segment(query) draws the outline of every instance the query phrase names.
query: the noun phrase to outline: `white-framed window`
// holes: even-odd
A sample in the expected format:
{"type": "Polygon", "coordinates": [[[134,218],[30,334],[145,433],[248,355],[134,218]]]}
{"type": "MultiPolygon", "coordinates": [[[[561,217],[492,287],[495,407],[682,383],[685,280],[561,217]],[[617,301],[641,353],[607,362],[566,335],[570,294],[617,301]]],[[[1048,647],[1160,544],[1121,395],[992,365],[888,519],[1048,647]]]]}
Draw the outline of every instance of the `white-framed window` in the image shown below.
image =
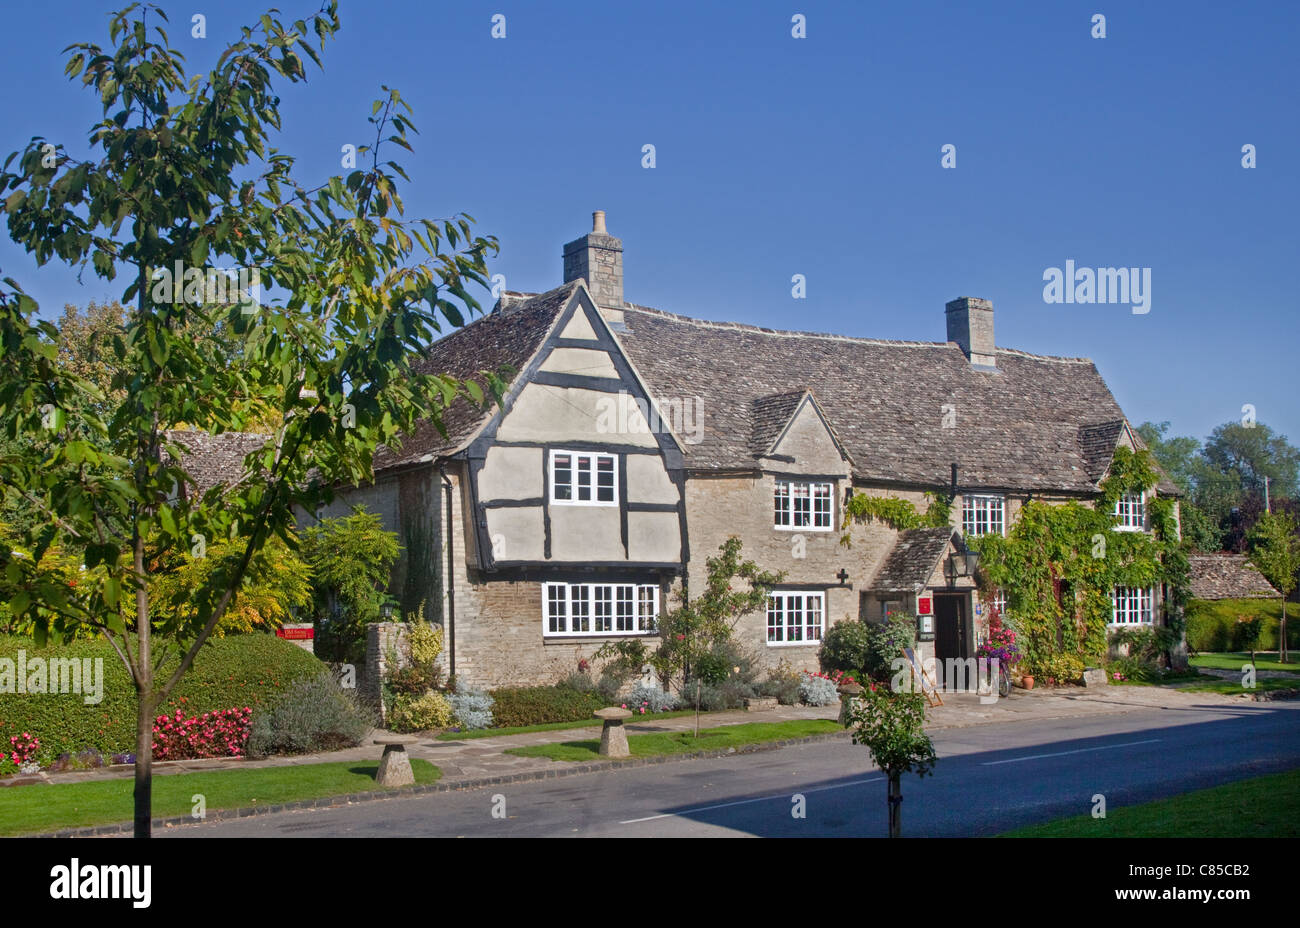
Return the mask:
{"type": "Polygon", "coordinates": [[[1153,625],[1153,590],[1149,588],[1116,587],[1112,594],[1112,625],[1153,625]]]}
{"type": "Polygon", "coordinates": [[[1116,530],[1133,531],[1141,531],[1145,529],[1145,493],[1127,493],[1122,495],[1117,499],[1114,513],[1118,521],[1116,530]]]}
{"type": "Polygon", "coordinates": [[[618,505],[618,459],[616,455],[603,453],[560,450],[551,450],[550,455],[550,500],[552,504],[563,505],[613,506],[618,505]]]}
{"type": "Polygon", "coordinates": [[[1007,597],[1004,589],[998,587],[993,593],[990,599],[988,600],[990,609],[996,609],[1000,618],[1005,618],[1007,614],[1007,597]]]}
{"type": "Polygon", "coordinates": [[[544,584],[543,609],[543,636],[591,635],[596,636],[650,634],[656,632],[659,607],[659,586],[650,584],[606,583],[571,583],[549,582],[544,584]]]}
{"type": "Polygon", "coordinates": [[[963,500],[963,534],[972,537],[987,534],[1005,535],[1004,510],[1005,501],[1003,496],[980,496],[964,495],[963,500]]]}
{"type": "Polygon", "coordinates": [[[777,480],[774,485],[774,528],[792,530],[797,529],[830,531],[833,527],[833,507],[834,485],[830,483],[808,483],[777,480]]]}
{"type": "Polygon", "coordinates": [[[821,642],[825,609],[825,593],[821,591],[780,591],[770,593],[768,597],[767,614],[767,643],[771,646],[801,645],[821,642]]]}

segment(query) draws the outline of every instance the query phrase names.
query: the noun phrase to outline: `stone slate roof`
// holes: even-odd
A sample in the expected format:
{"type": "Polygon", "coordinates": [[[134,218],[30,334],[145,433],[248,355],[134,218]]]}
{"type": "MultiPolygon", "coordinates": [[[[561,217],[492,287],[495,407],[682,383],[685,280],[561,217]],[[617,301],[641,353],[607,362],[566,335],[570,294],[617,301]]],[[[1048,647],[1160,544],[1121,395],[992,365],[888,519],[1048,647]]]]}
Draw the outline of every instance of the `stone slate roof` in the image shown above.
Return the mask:
{"type": "Polygon", "coordinates": [[[1117,419],[1110,422],[1089,426],[1081,426],[1079,430],[1079,443],[1085,467],[1092,480],[1099,481],[1105,477],[1113,457],[1116,446],[1124,427],[1124,419],[1117,419]]]}
{"type": "Polygon", "coordinates": [[[1093,363],[1087,359],[1046,357],[998,347],[996,373],[975,370],[955,343],[902,342],[773,330],[737,324],[705,322],[629,304],[624,313],[627,330],[617,336],[656,397],[703,397],[703,440],[686,448],[686,465],[693,469],[753,469],[756,465],[755,436],[765,432],[755,415],[767,417],[771,407],[759,401],[813,384],[819,405],[854,464],[854,476],[865,481],[948,487],[952,462],[959,463],[959,487],[1091,493],[1097,489],[1098,443],[1125,417],[1093,363]],[[943,428],[945,414],[950,412],[954,427],[943,428]]]}
{"type": "MultiPolygon", "coordinates": [[[[811,384],[819,407],[861,481],[947,488],[953,462],[959,463],[958,487],[1093,493],[1108,464],[1126,419],[1093,363],[1089,359],[1041,356],[998,347],[996,372],[974,370],[957,344],[866,339],[697,320],[626,303],[623,325],[615,334],[654,398],[703,398],[702,441],[684,447],[686,467],[693,470],[754,470],[811,384]],[[942,427],[947,415],[955,427],[942,427]]],[[[505,293],[494,311],[433,344],[420,369],[467,378],[506,366],[522,372],[553,328],[560,312],[582,282],[576,280],[543,294],[505,293]]],[[[375,459],[376,472],[461,450],[494,413],[458,399],[445,416],[446,438],[426,423],[395,450],[381,449],[375,459]]],[[[1161,492],[1177,492],[1167,478],[1161,480],[1161,492]]]]}
{"type": "Polygon", "coordinates": [[[802,388],[757,398],[751,402],[750,416],[752,424],[751,443],[752,454],[757,457],[767,454],[776,440],[792,417],[808,391],[802,388]]]}
{"type": "Polygon", "coordinates": [[[870,592],[917,592],[924,589],[954,535],[954,530],[949,527],[910,529],[900,533],[892,549],[871,583],[870,592]]]}
{"type": "Polygon", "coordinates": [[[196,492],[199,496],[212,487],[220,485],[235,485],[244,475],[244,457],[265,446],[270,436],[256,433],[232,432],[213,435],[202,431],[172,430],[167,433],[167,438],[186,449],[185,467],[196,483],[196,492]]]}
{"type": "Polygon", "coordinates": [[[1208,600],[1249,598],[1280,598],[1280,594],[1248,560],[1246,555],[1217,554],[1189,555],[1190,579],[1190,595],[1194,598],[1208,600]]]}
{"type": "MultiPolygon", "coordinates": [[[[415,365],[418,372],[445,374],[461,379],[472,379],[487,387],[480,371],[510,368],[515,372],[505,379],[511,382],[516,379],[542,344],[580,283],[575,281],[541,295],[504,292],[494,311],[473,321],[436,342],[422,361],[415,365]]],[[[430,423],[424,423],[396,449],[380,448],[375,457],[375,472],[417,462],[427,455],[444,455],[458,450],[471,439],[496,411],[495,405],[483,410],[463,398],[458,398],[444,415],[445,437],[430,423]]]]}

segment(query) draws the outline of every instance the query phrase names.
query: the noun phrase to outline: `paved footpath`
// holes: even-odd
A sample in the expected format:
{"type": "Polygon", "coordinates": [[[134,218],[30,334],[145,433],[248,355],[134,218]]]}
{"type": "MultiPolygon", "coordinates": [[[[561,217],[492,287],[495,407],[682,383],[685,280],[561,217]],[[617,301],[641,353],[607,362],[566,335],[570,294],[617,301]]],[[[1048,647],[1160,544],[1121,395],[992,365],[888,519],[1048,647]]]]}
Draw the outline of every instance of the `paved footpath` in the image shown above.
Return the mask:
{"type": "MultiPolygon", "coordinates": [[[[944,694],[944,705],[928,709],[927,730],[942,730],[997,723],[1078,718],[1160,708],[1172,710],[1241,703],[1241,698],[1211,693],[1188,693],[1160,687],[1119,686],[1094,689],[1071,687],[1014,691],[1012,695],[985,705],[974,694],[944,694]]],[[[427,735],[406,748],[412,757],[426,759],[441,769],[443,786],[472,785],[487,778],[532,774],[565,764],[542,757],[521,757],[505,753],[508,748],[599,738],[599,721],[591,727],[441,742],[427,735]]],[[[155,763],[154,774],[163,775],[200,771],[300,765],[330,762],[377,761],[383,750],[368,739],[361,747],[331,752],[239,761],[201,760],[155,763]]],[[[839,706],[826,707],[780,707],[774,710],[703,713],[699,719],[701,728],[757,722],[775,722],[808,719],[836,719],[839,706]]],[[[37,778],[50,784],[133,777],[133,767],[122,767],[41,775],[37,778]]],[[[693,715],[626,723],[629,734],[689,730],[696,724],[693,715]]]]}

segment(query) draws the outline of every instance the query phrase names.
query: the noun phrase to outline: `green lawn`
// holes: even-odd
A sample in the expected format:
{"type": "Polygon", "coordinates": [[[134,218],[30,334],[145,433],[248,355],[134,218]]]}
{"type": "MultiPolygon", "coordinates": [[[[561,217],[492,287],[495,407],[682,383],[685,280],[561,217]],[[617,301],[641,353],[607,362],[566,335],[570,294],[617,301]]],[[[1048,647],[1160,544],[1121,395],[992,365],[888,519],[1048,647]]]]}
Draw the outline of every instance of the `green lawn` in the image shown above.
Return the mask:
{"type": "MultiPolygon", "coordinates": [[[[1232,653],[1203,653],[1191,658],[1189,662],[1192,666],[1236,671],[1240,671],[1244,664],[1250,664],[1250,654],[1246,652],[1234,652],[1232,653]]],[[[1277,652],[1270,652],[1274,657],[1267,657],[1265,653],[1256,652],[1255,667],[1260,670],[1283,671],[1300,674],[1300,662],[1292,660],[1284,664],[1276,659],[1277,652]]]]}
{"type": "MultiPolygon", "coordinates": [[[[491,737],[537,732],[594,727],[598,727],[603,724],[600,720],[594,718],[587,720],[547,723],[536,725],[481,729],[462,732],[445,732],[437,736],[436,740],[450,741],[469,740],[491,737]]],[[[628,724],[693,715],[695,710],[691,709],[641,715],[636,715],[628,720],[628,724]]]]}
{"type": "Polygon", "coordinates": [[[1135,806],[1109,808],[1104,820],[1083,815],[1019,829],[1006,833],[1004,837],[1165,837],[1300,838],[1300,770],[1275,775],[1256,778],[1135,806]]]}
{"type": "MultiPolygon", "coordinates": [[[[692,730],[628,735],[632,755],[641,757],[721,749],[810,736],[845,730],[838,722],[827,720],[801,720],[775,723],[745,723],[701,730],[697,739],[692,730]]],[[[505,753],[531,757],[547,757],[559,761],[589,761],[602,759],[598,753],[599,739],[593,739],[507,749],[505,753]]]]}
{"type": "MultiPolygon", "coordinates": [[[[203,794],[208,810],[265,806],[305,799],[375,790],[374,776],[378,765],[378,761],[325,763],[296,766],[252,768],[159,776],[153,778],[153,817],[162,818],[192,815],[194,794],[203,794]]],[[[0,836],[131,821],[133,817],[133,778],[74,783],[0,788],[0,836]]],[[[441,771],[427,760],[411,759],[417,784],[434,783],[441,777],[441,771]]]]}
{"type": "Polygon", "coordinates": [[[1300,688],[1300,680],[1288,677],[1274,678],[1267,678],[1257,677],[1254,689],[1248,690],[1242,687],[1239,680],[1217,679],[1207,682],[1196,683],[1188,686],[1180,687],[1181,692],[1212,692],[1231,695],[1236,695],[1247,692],[1271,691],[1282,689],[1293,689],[1300,688]]]}

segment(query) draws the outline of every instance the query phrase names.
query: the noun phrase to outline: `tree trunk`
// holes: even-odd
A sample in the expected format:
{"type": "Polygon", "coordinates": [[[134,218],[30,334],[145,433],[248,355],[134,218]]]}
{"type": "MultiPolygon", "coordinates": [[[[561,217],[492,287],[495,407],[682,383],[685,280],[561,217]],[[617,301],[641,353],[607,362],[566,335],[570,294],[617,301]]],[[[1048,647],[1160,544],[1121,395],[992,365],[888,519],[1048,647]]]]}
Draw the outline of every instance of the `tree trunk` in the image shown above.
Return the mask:
{"type": "Polygon", "coordinates": [[[1282,601],[1280,628],[1279,659],[1282,663],[1286,663],[1288,659],[1287,636],[1286,596],[1283,596],[1282,601]]]}
{"type": "Polygon", "coordinates": [[[150,681],[149,687],[138,693],[138,707],[134,794],[134,837],[139,838],[151,838],[152,735],[153,717],[152,686],[150,681]]]}
{"type": "Polygon", "coordinates": [[[889,838],[896,838],[901,837],[901,804],[903,798],[901,794],[901,775],[897,773],[888,773],[888,782],[889,826],[889,838]]]}
{"type": "Polygon", "coordinates": [[[136,593],[137,693],[138,701],[134,796],[134,837],[139,838],[151,838],[151,817],[152,732],[154,705],[153,669],[147,592],[145,588],[144,551],[143,538],[137,533],[135,538],[134,565],[138,585],[136,593]]]}

